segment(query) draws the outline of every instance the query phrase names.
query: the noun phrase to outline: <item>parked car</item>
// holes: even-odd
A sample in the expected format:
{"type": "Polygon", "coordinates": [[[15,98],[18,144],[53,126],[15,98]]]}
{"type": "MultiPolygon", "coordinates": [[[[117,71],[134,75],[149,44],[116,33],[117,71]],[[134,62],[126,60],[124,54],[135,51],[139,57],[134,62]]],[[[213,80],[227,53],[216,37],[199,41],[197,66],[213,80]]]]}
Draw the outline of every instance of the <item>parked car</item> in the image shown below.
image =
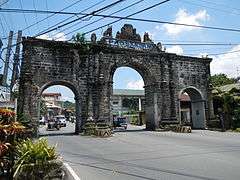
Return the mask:
{"type": "Polygon", "coordinates": [[[60,130],[61,126],[60,123],[61,122],[55,119],[56,118],[52,118],[48,120],[47,130],[52,130],[57,129],[55,130],[60,130]]]}
{"type": "Polygon", "coordinates": [[[126,117],[116,117],[113,121],[113,126],[114,130],[116,128],[122,128],[127,129],[127,124],[126,119],[127,121],[126,117]]]}
{"type": "Polygon", "coordinates": [[[66,127],[66,119],[64,115],[57,115],[59,116],[55,116],[55,119],[60,122],[61,127],[66,127]]]}

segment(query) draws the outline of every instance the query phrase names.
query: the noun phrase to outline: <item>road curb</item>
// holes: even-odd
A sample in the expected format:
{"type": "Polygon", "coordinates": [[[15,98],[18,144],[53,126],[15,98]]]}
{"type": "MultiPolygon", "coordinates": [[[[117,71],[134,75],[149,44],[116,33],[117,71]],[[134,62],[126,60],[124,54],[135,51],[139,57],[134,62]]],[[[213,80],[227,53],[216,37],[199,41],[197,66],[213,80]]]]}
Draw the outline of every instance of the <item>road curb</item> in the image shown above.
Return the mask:
{"type": "Polygon", "coordinates": [[[65,172],[66,172],[66,176],[65,179],[68,180],[81,180],[75,172],[68,163],[63,163],[65,172]]]}

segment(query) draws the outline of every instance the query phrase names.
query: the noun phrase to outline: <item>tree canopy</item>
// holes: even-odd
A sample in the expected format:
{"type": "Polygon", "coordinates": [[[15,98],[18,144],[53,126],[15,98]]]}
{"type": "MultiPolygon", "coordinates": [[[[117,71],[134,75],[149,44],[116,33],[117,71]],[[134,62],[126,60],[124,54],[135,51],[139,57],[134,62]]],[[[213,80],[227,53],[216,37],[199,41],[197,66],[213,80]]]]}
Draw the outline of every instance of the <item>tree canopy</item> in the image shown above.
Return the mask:
{"type": "Polygon", "coordinates": [[[217,87],[225,85],[230,84],[236,83],[237,81],[236,79],[227,77],[227,75],[225,74],[218,74],[211,76],[211,85],[212,83],[213,87],[217,87]]]}
{"type": "Polygon", "coordinates": [[[63,108],[73,111],[75,111],[75,103],[68,101],[64,101],[63,104],[63,108]]]}

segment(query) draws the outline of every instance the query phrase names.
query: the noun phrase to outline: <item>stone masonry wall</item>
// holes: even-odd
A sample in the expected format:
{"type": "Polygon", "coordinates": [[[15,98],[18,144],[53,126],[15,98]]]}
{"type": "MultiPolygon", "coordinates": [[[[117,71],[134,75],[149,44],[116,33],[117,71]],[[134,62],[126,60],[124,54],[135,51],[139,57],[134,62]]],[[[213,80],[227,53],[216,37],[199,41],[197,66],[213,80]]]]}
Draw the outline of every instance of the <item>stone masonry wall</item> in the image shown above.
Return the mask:
{"type": "Polygon", "coordinates": [[[110,47],[102,44],[93,44],[88,52],[83,54],[81,45],[28,38],[23,40],[23,60],[21,69],[19,107],[19,112],[27,114],[36,122],[37,118],[37,103],[43,90],[52,85],[63,85],[69,87],[75,95],[77,103],[76,109],[78,113],[76,128],[78,132],[81,131],[81,127],[89,116],[93,116],[94,120],[107,122],[111,124],[112,120],[111,107],[110,103],[111,99],[114,73],[117,68],[125,66],[133,68],[142,76],[145,86],[145,95],[146,103],[145,112],[147,129],[152,130],[158,127],[162,123],[179,123],[179,93],[186,88],[193,87],[201,92],[203,100],[206,101],[206,108],[208,111],[209,81],[210,74],[209,67],[211,59],[180,56],[161,51],[157,52],[110,47]]]}

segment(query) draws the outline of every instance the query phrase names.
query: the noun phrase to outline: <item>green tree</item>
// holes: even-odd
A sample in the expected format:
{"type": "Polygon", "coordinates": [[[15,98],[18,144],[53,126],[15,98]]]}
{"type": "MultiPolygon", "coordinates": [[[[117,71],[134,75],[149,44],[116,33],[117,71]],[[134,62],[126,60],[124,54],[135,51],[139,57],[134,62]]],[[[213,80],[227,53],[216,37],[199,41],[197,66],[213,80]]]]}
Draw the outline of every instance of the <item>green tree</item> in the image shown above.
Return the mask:
{"type": "Polygon", "coordinates": [[[84,34],[80,33],[78,33],[72,37],[73,42],[80,43],[81,44],[85,44],[86,43],[86,39],[84,34]]]}
{"type": "Polygon", "coordinates": [[[138,109],[138,99],[136,98],[124,98],[122,103],[123,107],[126,107],[130,109],[131,110],[137,111],[138,109]]]}
{"type": "Polygon", "coordinates": [[[230,84],[236,83],[236,79],[232,78],[228,78],[226,74],[217,74],[212,76],[211,77],[211,85],[212,83],[213,87],[217,87],[225,85],[230,84]]]}
{"type": "Polygon", "coordinates": [[[233,123],[232,121],[233,124],[232,125],[233,129],[239,128],[240,126],[240,107],[238,107],[234,109],[233,123]]]}
{"type": "Polygon", "coordinates": [[[225,119],[227,123],[228,124],[224,124],[228,127],[226,128],[232,128],[232,120],[234,112],[234,108],[236,104],[234,100],[234,99],[233,95],[229,93],[226,93],[222,96],[223,100],[223,110],[225,115],[225,119]]]}
{"type": "Polygon", "coordinates": [[[75,103],[68,101],[64,101],[63,104],[63,108],[73,111],[75,110],[75,103]]]}
{"type": "Polygon", "coordinates": [[[72,37],[72,41],[77,44],[80,44],[81,46],[81,48],[79,48],[79,53],[82,54],[88,54],[91,47],[92,46],[88,43],[87,42],[84,34],[80,33],[78,33],[72,37]]]}

